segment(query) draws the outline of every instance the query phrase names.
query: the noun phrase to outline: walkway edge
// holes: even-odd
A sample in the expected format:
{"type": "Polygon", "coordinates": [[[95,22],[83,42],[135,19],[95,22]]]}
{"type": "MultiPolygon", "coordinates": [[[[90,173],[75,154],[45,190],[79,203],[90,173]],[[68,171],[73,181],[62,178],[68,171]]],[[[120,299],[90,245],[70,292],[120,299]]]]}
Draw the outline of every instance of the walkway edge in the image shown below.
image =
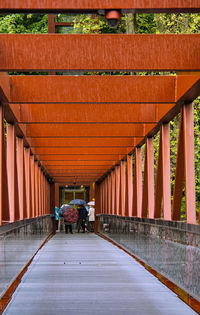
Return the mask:
{"type": "Polygon", "coordinates": [[[21,281],[21,279],[27,270],[29,266],[32,262],[34,258],[39,251],[49,240],[55,233],[51,232],[47,237],[34,254],[28,262],[22,269],[21,272],[10,281],[10,285],[9,285],[4,289],[0,295],[0,314],[2,314],[5,309],[10,301],[12,297],[13,294],[20,283],[21,281]]]}
{"type": "Polygon", "coordinates": [[[119,248],[125,252],[133,258],[149,271],[152,274],[161,282],[177,295],[178,297],[190,307],[198,314],[200,314],[200,302],[185,291],[173,282],[152,268],[143,261],[138,258],[119,244],[108,237],[98,232],[95,233],[95,234],[108,241],[119,248]]]}

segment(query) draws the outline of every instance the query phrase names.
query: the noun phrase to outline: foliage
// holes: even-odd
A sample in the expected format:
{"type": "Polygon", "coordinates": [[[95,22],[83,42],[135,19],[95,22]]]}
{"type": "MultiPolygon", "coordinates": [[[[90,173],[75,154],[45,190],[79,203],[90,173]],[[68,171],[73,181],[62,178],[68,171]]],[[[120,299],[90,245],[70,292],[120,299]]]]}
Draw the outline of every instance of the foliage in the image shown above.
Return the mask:
{"type": "Polygon", "coordinates": [[[48,15],[34,14],[11,14],[9,15],[1,15],[0,18],[0,33],[8,33],[12,34],[19,33],[47,33],[48,31],[48,15]]]}

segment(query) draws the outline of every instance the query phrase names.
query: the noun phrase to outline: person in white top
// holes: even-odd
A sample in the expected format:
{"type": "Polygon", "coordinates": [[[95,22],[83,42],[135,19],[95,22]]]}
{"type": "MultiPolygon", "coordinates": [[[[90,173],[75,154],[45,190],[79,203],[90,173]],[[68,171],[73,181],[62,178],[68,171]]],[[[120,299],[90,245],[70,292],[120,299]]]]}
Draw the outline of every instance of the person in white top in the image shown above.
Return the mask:
{"type": "Polygon", "coordinates": [[[93,206],[90,206],[88,213],[88,220],[89,220],[88,224],[88,228],[89,232],[94,232],[94,228],[95,214],[95,210],[93,206]]]}

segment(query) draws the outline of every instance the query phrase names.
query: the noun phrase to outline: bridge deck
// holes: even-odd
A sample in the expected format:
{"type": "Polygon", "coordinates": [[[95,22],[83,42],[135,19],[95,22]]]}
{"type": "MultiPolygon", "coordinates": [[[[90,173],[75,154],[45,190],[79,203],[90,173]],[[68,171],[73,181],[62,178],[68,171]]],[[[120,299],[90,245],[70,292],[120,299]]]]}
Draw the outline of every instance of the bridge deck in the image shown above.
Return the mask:
{"type": "Polygon", "coordinates": [[[59,233],[52,238],[38,253],[23,278],[21,283],[15,292],[11,301],[3,314],[6,315],[14,315],[21,314],[26,315],[41,314],[45,315],[58,314],[90,315],[101,314],[117,315],[126,314],[155,315],[162,314],[179,315],[177,314],[185,315],[196,314],[172,292],[147,271],[131,257],[121,250],[98,236],[91,234],[79,234],[67,235],[59,233]]]}

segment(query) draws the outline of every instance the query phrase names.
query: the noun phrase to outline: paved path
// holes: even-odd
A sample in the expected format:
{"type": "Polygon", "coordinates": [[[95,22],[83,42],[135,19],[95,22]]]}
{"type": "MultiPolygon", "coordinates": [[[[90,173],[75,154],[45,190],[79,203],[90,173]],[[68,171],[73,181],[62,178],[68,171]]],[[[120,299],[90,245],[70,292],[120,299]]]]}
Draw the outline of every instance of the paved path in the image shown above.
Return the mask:
{"type": "Polygon", "coordinates": [[[172,292],[147,271],[143,267],[127,254],[110,243],[93,234],[78,234],[68,235],[57,233],[38,253],[23,278],[21,283],[13,296],[12,300],[3,314],[6,315],[51,315],[55,314],[62,315],[66,314],[81,315],[151,315],[165,314],[166,315],[189,315],[196,314],[172,292]]]}

